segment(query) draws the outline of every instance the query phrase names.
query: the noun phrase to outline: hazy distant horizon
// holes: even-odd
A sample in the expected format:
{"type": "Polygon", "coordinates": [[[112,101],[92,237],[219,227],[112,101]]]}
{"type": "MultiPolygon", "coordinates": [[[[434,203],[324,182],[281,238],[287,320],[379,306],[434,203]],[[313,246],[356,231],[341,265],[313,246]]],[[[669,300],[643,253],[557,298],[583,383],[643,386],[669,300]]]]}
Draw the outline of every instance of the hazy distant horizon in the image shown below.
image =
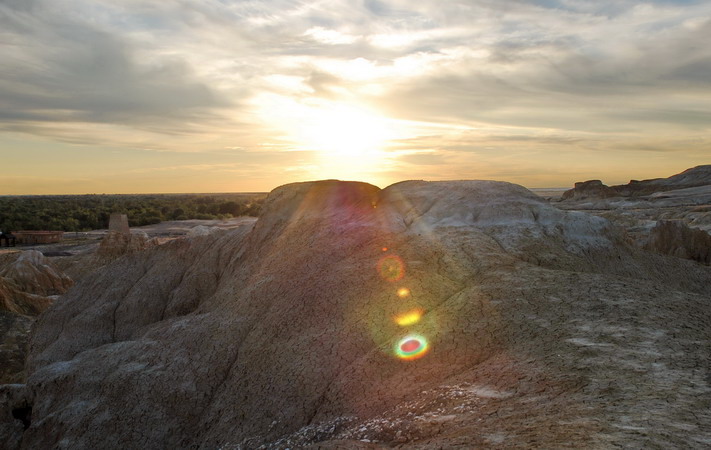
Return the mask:
{"type": "MultiPolygon", "coordinates": [[[[0,194],[0,197],[31,196],[71,196],[94,195],[207,195],[230,194],[239,194],[252,195],[267,194],[281,185],[264,191],[236,191],[194,192],[88,192],[78,193],[74,192],[56,193],[42,193],[0,194]]],[[[536,187],[522,186],[534,192],[549,191],[558,191],[562,192],[573,188],[572,183],[571,186],[536,187]]],[[[293,183],[305,182],[322,181],[324,180],[302,180],[293,183]]],[[[426,181],[458,181],[456,180],[423,180],[426,181]]],[[[342,181],[358,182],[360,180],[337,180],[342,181]]],[[[391,184],[396,184],[405,181],[412,181],[410,180],[401,180],[391,184]]],[[[376,186],[382,190],[390,186],[376,186]]],[[[624,184],[628,183],[617,183],[611,184],[602,182],[607,185],[624,184]]],[[[481,180],[484,181],[502,181],[506,182],[506,180],[481,180]]],[[[578,180],[581,181],[589,181],[587,180],[578,180]]]]}
{"type": "Polygon", "coordinates": [[[537,188],[570,187],[577,181],[600,179],[608,185],[627,183],[630,179],[663,178],[707,162],[711,149],[711,37],[711,2],[688,0],[611,1],[547,0],[441,2],[431,1],[377,0],[324,2],[181,0],[116,2],[79,0],[11,0],[0,2],[1,71],[0,78],[0,194],[62,194],[164,192],[265,192],[289,182],[334,178],[360,180],[383,187],[407,179],[495,179],[537,188]]]}

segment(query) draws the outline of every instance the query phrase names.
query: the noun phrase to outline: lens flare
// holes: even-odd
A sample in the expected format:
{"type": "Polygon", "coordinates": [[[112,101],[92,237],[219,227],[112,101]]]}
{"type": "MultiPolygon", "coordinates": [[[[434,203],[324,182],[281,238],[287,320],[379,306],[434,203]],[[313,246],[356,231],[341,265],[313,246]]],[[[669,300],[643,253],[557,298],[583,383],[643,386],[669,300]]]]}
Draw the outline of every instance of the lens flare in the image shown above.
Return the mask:
{"type": "Polygon", "coordinates": [[[394,319],[397,324],[401,326],[405,326],[412,325],[420,321],[424,312],[421,308],[417,308],[417,309],[409,311],[405,313],[398,315],[394,319]]]}
{"type": "Polygon", "coordinates": [[[409,296],[410,295],[410,291],[408,288],[404,287],[398,289],[397,294],[400,298],[404,298],[409,296]]]}
{"type": "Polygon", "coordinates": [[[397,281],[403,278],[405,274],[405,270],[404,263],[401,258],[395,255],[389,255],[380,259],[377,265],[378,272],[384,280],[392,282],[397,281]]]}
{"type": "Polygon", "coordinates": [[[428,342],[423,336],[417,335],[409,335],[399,340],[395,348],[395,353],[400,359],[409,360],[417,359],[423,356],[427,353],[429,346],[428,342]]]}

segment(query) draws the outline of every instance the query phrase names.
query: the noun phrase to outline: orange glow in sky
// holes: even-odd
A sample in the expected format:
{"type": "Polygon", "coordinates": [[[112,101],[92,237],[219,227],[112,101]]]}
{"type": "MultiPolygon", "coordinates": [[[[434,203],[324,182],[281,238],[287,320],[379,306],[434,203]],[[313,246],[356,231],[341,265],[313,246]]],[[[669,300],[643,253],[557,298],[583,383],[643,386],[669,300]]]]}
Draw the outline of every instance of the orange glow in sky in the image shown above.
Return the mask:
{"type": "Polygon", "coordinates": [[[708,60],[707,46],[688,44],[706,41],[711,2],[624,2],[609,0],[590,2],[461,2],[381,0],[374,2],[329,1],[325,2],[187,2],[191,21],[174,2],[122,2],[69,0],[67,8],[52,8],[53,2],[1,2],[0,90],[0,195],[23,194],[266,192],[286,183],[324,179],[358,180],[384,187],[403,180],[494,179],[535,187],[572,187],[577,180],[600,179],[607,185],[627,183],[631,179],[666,177],[709,161],[711,89],[698,62],[708,60]]]}

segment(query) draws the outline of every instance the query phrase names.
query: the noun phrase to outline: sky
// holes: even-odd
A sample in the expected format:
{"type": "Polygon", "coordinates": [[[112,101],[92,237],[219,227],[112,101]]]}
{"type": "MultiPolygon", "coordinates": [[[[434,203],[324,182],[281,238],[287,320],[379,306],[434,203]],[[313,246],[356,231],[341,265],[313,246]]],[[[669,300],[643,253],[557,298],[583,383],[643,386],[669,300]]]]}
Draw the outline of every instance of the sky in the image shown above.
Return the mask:
{"type": "Polygon", "coordinates": [[[383,187],[402,180],[491,179],[509,181],[529,187],[569,187],[576,181],[601,178],[607,185],[670,175],[711,160],[711,1],[543,0],[477,0],[465,1],[419,0],[238,1],[222,0],[0,0],[0,194],[49,194],[267,191],[290,182],[332,178],[365,181],[383,187]]]}

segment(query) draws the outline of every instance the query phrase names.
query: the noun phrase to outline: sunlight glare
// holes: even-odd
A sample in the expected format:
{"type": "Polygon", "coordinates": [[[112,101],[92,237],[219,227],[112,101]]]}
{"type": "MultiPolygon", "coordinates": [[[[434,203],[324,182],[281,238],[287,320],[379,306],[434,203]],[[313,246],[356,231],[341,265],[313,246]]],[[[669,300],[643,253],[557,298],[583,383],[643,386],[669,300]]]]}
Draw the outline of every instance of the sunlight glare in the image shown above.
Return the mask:
{"type": "Polygon", "coordinates": [[[335,105],[330,107],[317,109],[310,111],[310,117],[306,117],[302,120],[298,139],[309,148],[335,156],[362,156],[371,152],[380,152],[389,137],[386,121],[375,114],[362,109],[346,105],[335,105]]]}
{"type": "Polygon", "coordinates": [[[392,142],[406,137],[406,130],[401,121],[388,118],[371,109],[359,104],[318,99],[296,99],[278,95],[266,95],[254,100],[258,113],[264,123],[269,123],[273,128],[273,137],[288,145],[288,151],[300,151],[309,152],[313,155],[310,163],[317,167],[307,176],[318,178],[335,178],[377,182],[380,174],[391,168],[393,156],[387,151],[392,142]]]}
{"type": "Polygon", "coordinates": [[[397,324],[401,326],[407,326],[415,324],[419,322],[425,312],[420,308],[416,308],[416,309],[397,315],[394,319],[397,324]]]}

